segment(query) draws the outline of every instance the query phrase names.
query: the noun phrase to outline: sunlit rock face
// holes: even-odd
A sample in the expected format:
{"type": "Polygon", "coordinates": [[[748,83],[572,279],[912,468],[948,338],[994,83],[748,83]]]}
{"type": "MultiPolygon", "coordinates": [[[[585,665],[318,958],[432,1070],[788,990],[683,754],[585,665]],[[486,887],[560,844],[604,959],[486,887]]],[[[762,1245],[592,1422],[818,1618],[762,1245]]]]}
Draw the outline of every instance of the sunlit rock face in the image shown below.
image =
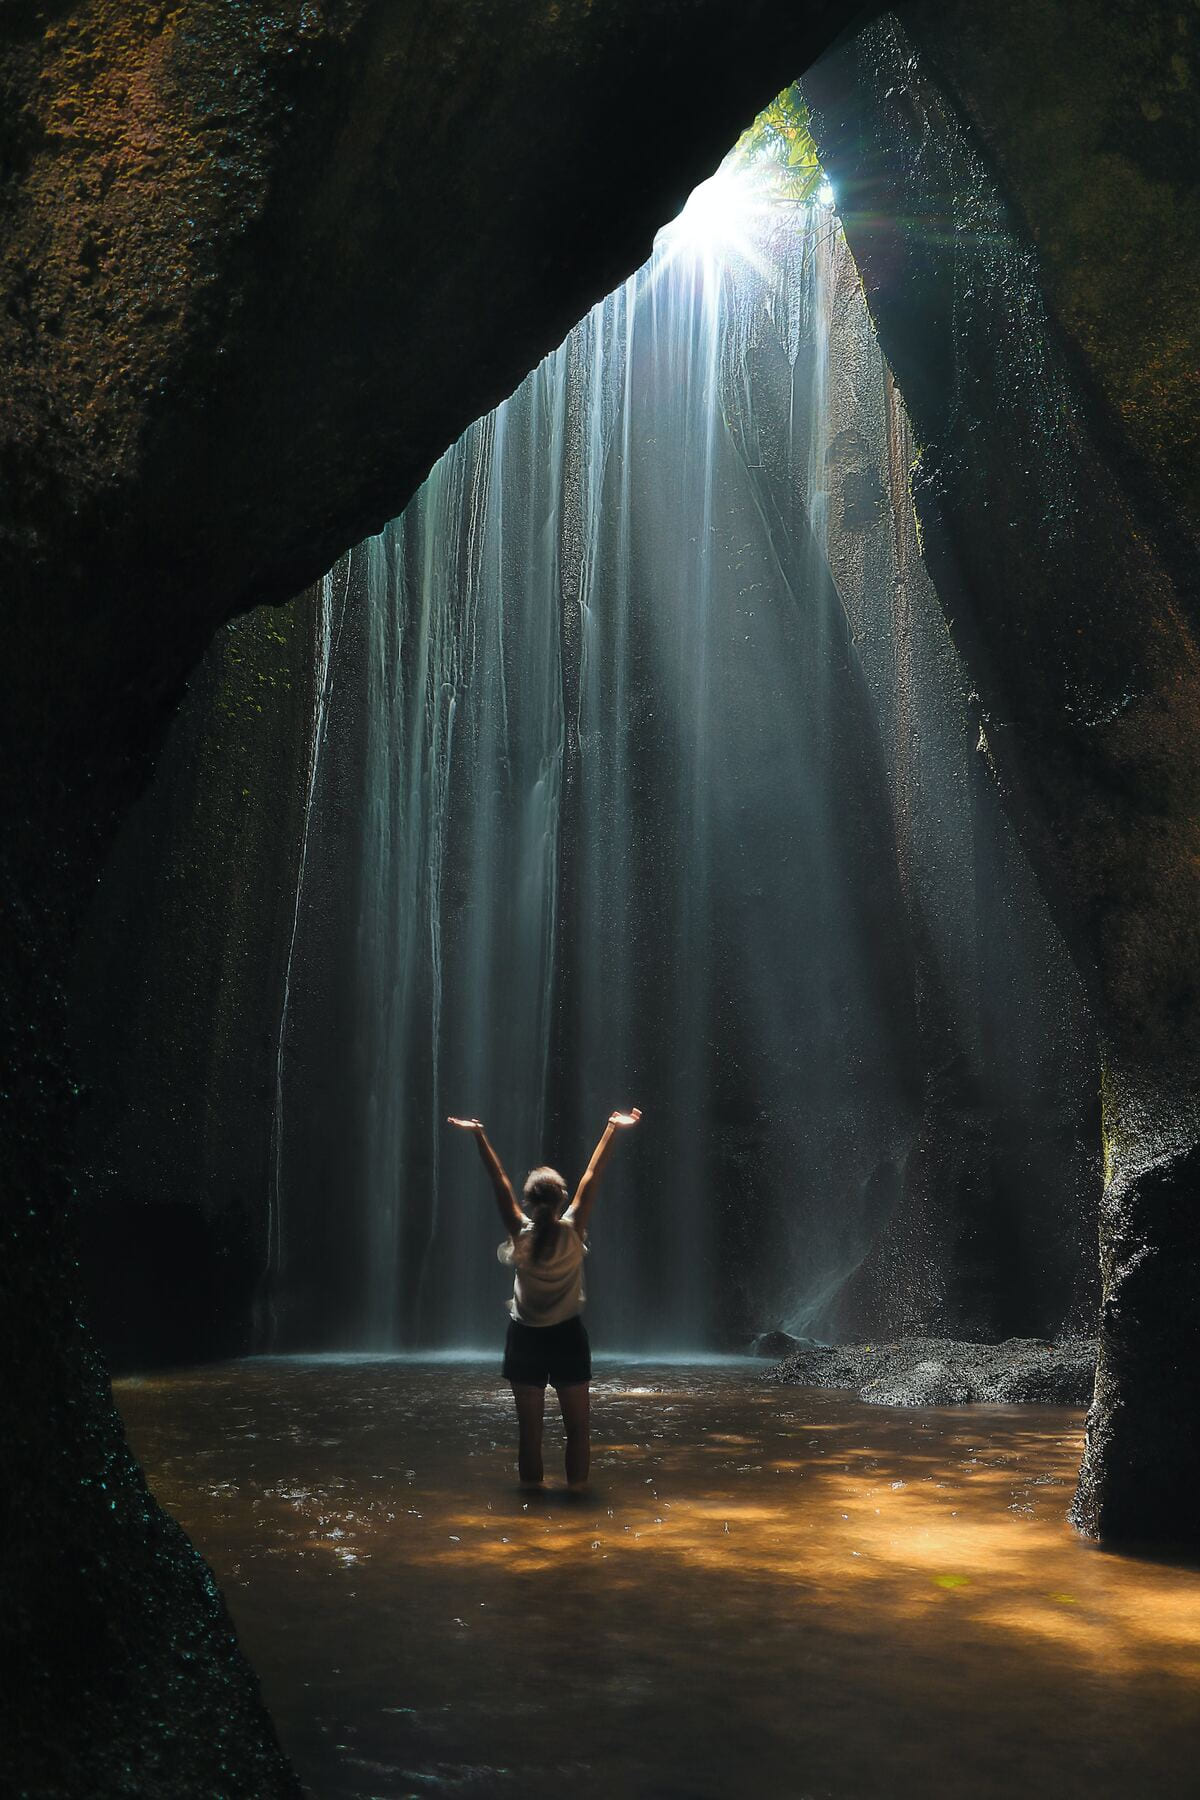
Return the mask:
{"type": "Polygon", "coordinates": [[[1090,1324],[1095,1295],[1094,1244],[1098,1129],[1092,1028],[1076,973],[1001,806],[978,732],[977,696],[956,649],[923,557],[909,489],[918,452],[908,416],[878,342],[854,259],[840,249],[828,270],[828,370],[823,405],[824,521],[830,568],[848,619],[879,732],[894,820],[895,854],[912,946],[915,1000],[923,1079],[920,1129],[887,1199],[878,1204],[869,1249],[822,1316],[822,1330],[839,1338],[919,1330],[989,1338],[1030,1331],[1048,1335],[1090,1324]]]}
{"type": "MultiPolygon", "coordinates": [[[[1166,1422],[1197,1415],[1200,1247],[1191,1184],[1200,1048],[1200,849],[1194,800],[1200,767],[1200,694],[1193,611],[1200,580],[1191,539],[1190,464],[1166,470],[1168,427],[1156,438],[1139,356],[1160,333],[1163,383],[1171,391],[1189,338],[1173,338],[1158,248],[1149,248],[1107,323],[1089,274],[1096,246],[1073,205],[1061,218],[1051,203],[1059,185],[1096,196],[1095,98],[1145,74],[1143,42],[1121,70],[1108,29],[1089,42],[1079,113],[1066,103],[1044,56],[1011,57],[1036,9],[1016,9],[1022,22],[995,65],[975,30],[959,32],[941,60],[921,60],[894,21],[873,27],[807,78],[819,144],[843,201],[847,235],[922,450],[912,486],[931,570],[980,700],[982,738],[1034,866],[1088,988],[1103,1041],[1107,1200],[1102,1212],[1101,1259],[1105,1291],[1097,1398],[1079,1508],[1081,1522],[1112,1535],[1187,1533],[1200,1467],[1197,1437],[1166,1422]],[[1013,147],[1024,111],[1055,124],[1052,177],[1013,147]],[[992,117],[1010,208],[962,119],[992,117]],[[1156,1468],[1135,1503],[1126,1471],[1156,1468]],[[1046,280],[1018,207],[1045,243],[1046,280]],[[1141,312],[1129,344],[1120,349],[1126,317],[1141,312]],[[1003,110],[996,103],[997,69],[1007,70],[1003,110]],[[1159,457],[1161,479],[1142,478],[1159,457]]],[[[1174,205],[1177,176],[1153,175],[1137,120],[1113,170],[1115,183],[1152,180],[1194,255],[1189,204],[1174,205]]],[[[1169,89],[1195,52],[1189,27],[1156,11],[1157,79],[1169,89]]],[[[915,8],[912,27],[936,52],[943,21],[915,8]]]]}

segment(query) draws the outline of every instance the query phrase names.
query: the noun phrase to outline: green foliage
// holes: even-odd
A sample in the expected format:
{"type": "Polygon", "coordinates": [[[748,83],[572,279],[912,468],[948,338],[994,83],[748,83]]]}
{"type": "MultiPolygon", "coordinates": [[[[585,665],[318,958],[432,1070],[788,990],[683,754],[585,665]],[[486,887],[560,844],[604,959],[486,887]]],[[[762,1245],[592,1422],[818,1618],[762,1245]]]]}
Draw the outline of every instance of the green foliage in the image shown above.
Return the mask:
{"type": "Polygon", "coordinates": [[[771,198],[805,203],[815,199],[824,177],[810,129],[808,110],[797,86],[793,85],[779,94],[760,114],[740,138],[731,156],[731,165],[759,177],[771,198]]]}

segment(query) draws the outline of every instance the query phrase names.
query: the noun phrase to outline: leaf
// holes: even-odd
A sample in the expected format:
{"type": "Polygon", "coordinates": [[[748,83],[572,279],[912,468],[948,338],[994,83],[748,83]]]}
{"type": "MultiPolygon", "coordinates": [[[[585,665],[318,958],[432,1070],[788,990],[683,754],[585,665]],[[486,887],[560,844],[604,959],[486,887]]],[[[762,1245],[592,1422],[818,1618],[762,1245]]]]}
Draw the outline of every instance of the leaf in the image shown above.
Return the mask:
{"type": "Polygon", "coordinates": [[[759,115],[738,141],[731,159],[736,166],[752,172],[760,179],[767,197],[796,202],[807,202],[814,197],[823,179],[817,148],[811,134],[808,111],[798,88],[794,84],[776,97],[759,115]]]}

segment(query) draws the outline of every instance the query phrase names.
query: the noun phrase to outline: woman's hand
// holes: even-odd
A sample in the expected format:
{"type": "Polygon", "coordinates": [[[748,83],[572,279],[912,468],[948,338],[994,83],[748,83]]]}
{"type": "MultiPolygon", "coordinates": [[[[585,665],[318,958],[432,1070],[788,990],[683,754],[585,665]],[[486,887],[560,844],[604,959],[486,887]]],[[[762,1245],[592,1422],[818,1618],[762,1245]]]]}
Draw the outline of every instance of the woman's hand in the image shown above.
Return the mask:
{"type": "Polygon", "coordinates": [[[627,1111],[615,1111],[611,1114],[565,1217],[581,1232],[585,1232],[594,1198],[596,1181],[614,1146],[616,1130],[635,1126],[641,1118],[641,1109],[634,1107],[627,1111]]]}
{"type": "Polygon", "coordinates": [[[463,1118],[451,1116],[446,1121],[452,1126],[470,1132],[475,1136],[477,1149],[490,1178],[497,1203],[506,1231],[515,1236],[528,1222],[518,1206],[508,1177],[495,1151],[488,1140],[482,1121],[476,1118],[463,1118]]]}

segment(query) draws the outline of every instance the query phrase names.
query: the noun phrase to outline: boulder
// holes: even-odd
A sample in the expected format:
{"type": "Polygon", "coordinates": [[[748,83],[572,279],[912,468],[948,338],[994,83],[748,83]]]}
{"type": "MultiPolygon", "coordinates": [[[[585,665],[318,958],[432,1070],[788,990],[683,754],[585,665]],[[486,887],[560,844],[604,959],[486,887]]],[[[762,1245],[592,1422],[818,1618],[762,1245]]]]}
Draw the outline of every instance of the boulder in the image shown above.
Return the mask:
{"type": "Polygon", "coordinates": [[[909,1407],[961,1405],[970,1399],[970,1388],[966,1381],[944,1362],[930,1359],[919,1362],[906,1370],[894,1370],[869,1382],[861,1389],[859,1398],[874,1405],[909,1407]]]}
{"type": "Polygon", "coordinates": [[[755,1357],[778,1360],[800,1351],[832,1353],[832,1346],[813,1338],[794,1335],[786,1331],[777,1329],[760,1334],[753,1340],[750,1353],[755,1357]]]}

